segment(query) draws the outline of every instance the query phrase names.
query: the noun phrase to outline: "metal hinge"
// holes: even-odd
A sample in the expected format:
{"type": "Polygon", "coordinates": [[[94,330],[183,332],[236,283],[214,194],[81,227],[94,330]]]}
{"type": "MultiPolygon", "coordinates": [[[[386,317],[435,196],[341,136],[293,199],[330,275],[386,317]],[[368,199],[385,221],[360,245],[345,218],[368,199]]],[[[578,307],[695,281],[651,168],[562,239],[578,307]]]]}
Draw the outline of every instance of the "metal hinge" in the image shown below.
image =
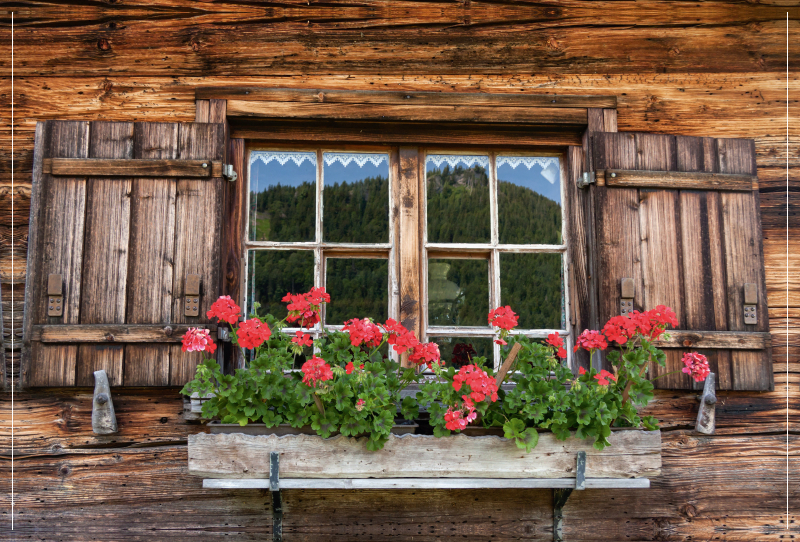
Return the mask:
{"type": "Polygon", "coordinates": [[[200,275],[194,274],[188,274],[186,278],[184,290],[185,307],[184,316],[199,316],[199,311],[200,283],[201,279],[200,275]]]}
{"type": "Polygon", "coordinates": [[[223,164],[223,176],[227,181],[234,182],[237,180],[238,176],[232,164],[223,164]]]}
{"type": "Polygon", "coordinates": [[[749,325],[758,323],[757,314],[758,292],[757,284],[752,283],[744,283],[744,301],[743,305],[744,315],[744,323],[749,325]]]}
{"type": "Polygon", "coordinates": [[[58,274],[50,274],[48,277],[48,285],[47,289],[48,295],[48,316],[55,317],[59,317],[63,316],[63,282],[62,275],[58,274]]]}
{"type": "Polygon", "coordinates": [[[591,184],[595,184],[596,182],[595,172],[591,171],[589,172],[583,172],[581,176],[578,179],[577,184],[578,188],[584,188],[591,184]]]}
{"type": "Polygon", "coordinates": [[[635,293],[635,288],[633,278],[621,278],[620,312],[622,316],[629,315],[633,310],[633,301],[635,293]]]}

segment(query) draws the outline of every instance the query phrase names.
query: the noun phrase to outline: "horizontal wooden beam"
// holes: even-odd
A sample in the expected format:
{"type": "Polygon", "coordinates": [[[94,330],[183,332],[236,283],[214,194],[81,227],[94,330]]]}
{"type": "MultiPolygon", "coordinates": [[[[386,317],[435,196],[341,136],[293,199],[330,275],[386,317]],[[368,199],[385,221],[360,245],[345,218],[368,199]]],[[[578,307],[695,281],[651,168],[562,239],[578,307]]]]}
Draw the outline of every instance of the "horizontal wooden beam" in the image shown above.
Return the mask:
{"type": "Polygon", "coordinates": [[[52,325],[32,325],[30,340],[51,343],[146,343],[150,342],[161,343],[173,343],[180,342],[182,337],[190,327],[197,327],[215,332],[217,328],[216,324],[98,324],[56,324],[52,325]]]}
{"type": "Polygon", "coordinates": [[[227,117],[265,118],[280,119],[328,119],[332,120],[437,122],[555,125],[586,125],[588,121],[587,108],[538,107],[534,108],[514,106],[504,107],[477,105],[348,104],[233,100],[228,100],[227,105],[227,117]]]}
{"type": "Polygon", "coordinates": [[[203,178],[210,179],[222,176],[222,165],[221,161],[203,160],[159,160],[137,159],[82,159],[60,158],[44,158],[43,163],[43,172],[56,176],[81,177],[85,176],[102,177],[180,177],[203,178]]]}
{"type": "MultiPolygon", "coordinates": [[[[406,478],[384,479],[321,479],[299,478],[281,478],[279,482],[281,490],[300,489],[518,489],[551,488],[575,488],[575,478],[538,479],[534,478],[507,479],[487,478],[406,478]]],[[[203,479],[203,489],[269,489],[269,479],[249,478],[251,479],[203,479]]],[[[619,479],[585,478],[585,489],[604,489],[623,488],[630,489],[650,487],[650,480],[645,478],[619,479]]]]}
{"type": "Polygon", "coordinates": [[[690,172],[619,170],[609,170],[596,171],[596,181],[598,186],[651,188],[697,190],[742,191],[749,191],[758,190],[758,181],[756,175],[690,172]]]}
{"type": "Polygon", "coordinates": [[[616,108],[617,102],[616,96],[528,94],[447,92],[358,91],[243,87],[209,87],[195,89],[195,100],[223,99],[227,100],[250,101],[344,104],[377,104],[415,106],[426,105],[514,107],[581,108],[616,108]]]}
{"type": "Polygon", "coordinates": [[[711,349],[757,350],[766,349],[771,343],[771,335],[767,332],[742,332],[669,330],[669,340],[654,341],[654,345],[659,348],[678,348],[711,349]]]}

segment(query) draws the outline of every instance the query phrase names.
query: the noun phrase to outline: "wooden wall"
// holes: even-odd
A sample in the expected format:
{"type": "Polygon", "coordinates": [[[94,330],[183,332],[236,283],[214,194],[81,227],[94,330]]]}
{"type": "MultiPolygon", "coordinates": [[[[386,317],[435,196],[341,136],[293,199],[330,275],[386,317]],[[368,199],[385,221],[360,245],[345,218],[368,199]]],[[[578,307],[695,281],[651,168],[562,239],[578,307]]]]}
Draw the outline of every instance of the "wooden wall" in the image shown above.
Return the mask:
{"type": "MultiPolygon", "coordinates": [[[[786,289],[786,12],[792,33],[800,31],[800,11],[795,2],[549,2],[403,1],[167,2],[163,0],[106,0],[99,2],[7,3],[1,8],[0,105],[0,273],[8,379],[16,379],[19,337],[9,334],[21,326],[34,124],[42,119],[193,121],[195,87],[239,84],[307,88],[434,90],[618,95],[619,131],[644,131],[704,136],[755,138],[758,158],[770,322],[774,338],[775,393],[724,392],[719,394],[716,435],[702,436],[692,432],[697,406],[693,393],[659,392],[649,409],[664,422],[664,470],[650,490],[590,490],[573,494],[565,510],[566,540],[782,540],[800,537],[800,406],[800,226],[800,126],[798,112],[800,53],[791,50],[790,202],[789,296],[786,289]],[[11,10],[15,12],[15,188],[11,190],[9,28],[11,10]],[[786,518],[786,467],[792,467],[790,518],[786,518]],[[787,388],[791,434],[791,466],[786,461],[787,388]],[[12,240],[10,208],[15,203],[16,229],[12,240]]],[[[9,531],[11,393],[0,395],[0,540],[265,540],[270,530],[270,497],[264,491],[204,491],[199,480],[186,476],[186,436],[201,429],[184,421],[178,390],[126,390],[113,393],[120,434],[99,438],[91,432],[91,389],[75,391],[45,390],[15,394],[15,533],[9,531]]],[[[552,539],[551,497],[548,491],[289,491],[284,496],[286,540],[552,539]]]]}

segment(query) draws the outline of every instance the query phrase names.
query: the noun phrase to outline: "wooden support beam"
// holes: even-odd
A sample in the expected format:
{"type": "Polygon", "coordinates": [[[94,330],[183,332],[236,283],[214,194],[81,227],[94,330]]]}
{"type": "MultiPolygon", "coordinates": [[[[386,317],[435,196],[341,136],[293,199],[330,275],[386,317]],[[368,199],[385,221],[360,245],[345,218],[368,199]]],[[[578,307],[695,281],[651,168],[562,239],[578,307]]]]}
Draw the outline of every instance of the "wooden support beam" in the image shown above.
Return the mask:
{"type": "MultiPolygon", "coordinates": [[[[540,479],[534,478],[505,479],[491,478],[415,478],[369,479],[357,478],[341,479],[291,478],[280,478],[280,490],[299,489],[524,489],[575,488],[576,483],[575,478],[540,479]]],[[[251,478],[249,479],[203,479],[203,489],[270,489],[270,478],[251,478]]],[[[650,480],[646,478],[616,479],[599,478],[587,478],[584,485],[588,489],[608,489],[619,488],[634,489],[650,487],[650,480]]]]}
{"type": "Polygon", "coordinates": [[[215,332],[217,328],[217,324],[114,324],[110,325],[100,324],[69,324],[59,325],[33,325],[31,333],[31,341],[37,341],[45,343],[106,343],[110,342],[125,343],[145,343],[149,342],[164,343],[170,342],[179,343],[189,327],[200,327],[215,332]]]}
{"type": "Polygon", "coordinates": [[[699,190],[740,191],[758,191],[758,185],[757,176],[753,175],[693,172],[614,170],[607,169],[596,171],[596,181],[598,186],[672,189],[699,190]]]}
{"type": "Polygon", "coordinates": [[[668,330],[669,339],[654,341],[654,346],[661,348],[723,349],[744,350],[760,350],[771,346],[771,334],[767,332],[750,332],[698,331],[668,330]]]}
{"type": "Polygon", "coordinates": [[[211,160],[159,160],[137,159],[82,159],[60,158],[44,158],[43,163],[43,172],[56,176],[81,177],[87,176],[100,177],[181,177],[204,178],[210,179],[222,177],[222,162],[211,160]]]}

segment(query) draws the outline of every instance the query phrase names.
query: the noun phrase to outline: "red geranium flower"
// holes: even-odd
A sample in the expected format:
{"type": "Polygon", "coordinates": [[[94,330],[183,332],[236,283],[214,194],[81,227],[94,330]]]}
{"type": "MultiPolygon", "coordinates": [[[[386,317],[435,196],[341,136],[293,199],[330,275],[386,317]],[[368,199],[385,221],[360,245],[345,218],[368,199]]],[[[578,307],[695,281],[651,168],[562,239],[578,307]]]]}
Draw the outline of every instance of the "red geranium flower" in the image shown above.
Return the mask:
{"type": "Polygon", "coordinates": [[[566,350],[562,347],[560,347],[557,352],[557,356],[562,359],[566,359],[567,355],[567,354],[566,350]]]}
{"type": "Polygon", "coordinates": [[[354,365],[353,362],[348,362],[345,367],[345,371],[348,375],[352,373],[354,369],[354,365]]]}
{"type": "Polygon", "coordinates": [[[262,322],[257,318],[243,321],[240,325],[237,334],[238,344],[242,347],[248,349],[256,348],[260,346],[271,337],[271,331],[268,325],[262,322]]]}
{"type": "Polygon", "coordinates": [[[182,352],[190,352],[203,351],[212,354],[217,348],[215,344],[211,339],[209,330],[196,328],[189,328],[182,338],[182,352]]]}
{"type": "Polygon", "coordinates": [[[440,352],[437,344],[429,342],[430,343],[417,344],[413,349],[408,359],[412,362],[418,365],[427,364],[428,368],[431,369],[433,363],[439,363],[440,359],[440,352]]]}
{"type": "Polygon", "coordinates": [[[388,319],[383,327],[389,335],[387,341],[399,355],[409,350],[420,344],[414,333],[408,330],[401,324],[392,319],[388,319]]]}
{"type": "Polygon", "coordinates": [[[313,341],[310,335],[306,334],[301,330],[296,330],[296,337],[292,339],[292,342],[302,347],[312,346],[313,341]]]}
{"type": "Polygon", "coordinates": [[[580,374],[578,375],[582,375],[586,374],[587,371],[582,367],[579,367],[578,373],[580,374]]]}
{"type": "Polygon", "coordinates": [[[230,296],[221,296],[214,302],[207,313],[207,317],[210,319],[215,317],[229,324],[235,324],[239,319],[241,310],[239,306],[234,302],[230,296]]]}
{"type": "Polygon", "coordinates": [[[600,332],[593,330],[584,330],[577,339],[574,349],[577,353],[578,348],[583,348],[587,350],[604,349],[608,347],[606,340],[600,332]]]}
{"type": "Polygon", "coordinates": [[[326,381],[333,378],[333,374],[331,368],[325,360],[314,355],[312,358],[304,363],[301,370],[304,374],[302,381],[305,384],[311,387],[316,387],[317,383],[326,381]]]}
{"type": "Polygon", "coordinates": [[[294,294],[288,293],[281,300],[288,303],[287,308],[289,312],[287,319],[288,322],[294,322],[299,320],[301,327],[311,327],[320,321],[320,305],[324,302],[330,302],[330,296],[325,292],[324,288],[319,288],[313,287],[309,292],[301,294],[294,294]]]}
{"type": "Polygon", "coordinates": [[[459,392],[465,384],[469,387],[470,392],[468,396],[471,400],[479,402],[485,400],[488,396],[494,403],[498,398],[498,387],[495,379],[489,376],[485,371],[475,364],[470,364],[460,368],[458,373],[454,374],[452,387],[459,392]]]}
{"type": "Polygon", "coordinates": [[[606,370],[601,370],[599,374],[595,375],[594,378],[598,380],[598,384],[602,386],[608,386],[609,382],[608,378],[616,382],[618,378],[614,374],[609,372],[606,370]]]}
{"type": "Polygon", "coordinates": [[[352,346],[360,346],[362,343],[368,347],[375,347],[381,344],[383,338],[383,334],[379,326],[370,321],[366,318],[362,320],[353,319],[346,322],[342,330],[349,332],[352,346]]]}
{"type": "Polygon", "coordinates": [[[557,348],[561,348],[564,344],[563,340],[558,333],[552,333],[554,334],[549,334],[546,340],[547,344],[557,348]]]}
{"type": "Polygon", "coordinates": [[[707,357],[701,354],[694,352],[684,354],[682,361],[685,366],[681,371],[688,374],[697,382],[703,382],[710,373],[707,357]]]}
{"type": "Polygon", "coordinates": [[[510,306],[503,307],[499,307],[491,311],[488,315],[488,322],[492,325],[508,331],[512,330],[518,324],[518,315],[512,310],[510,306]]]}

